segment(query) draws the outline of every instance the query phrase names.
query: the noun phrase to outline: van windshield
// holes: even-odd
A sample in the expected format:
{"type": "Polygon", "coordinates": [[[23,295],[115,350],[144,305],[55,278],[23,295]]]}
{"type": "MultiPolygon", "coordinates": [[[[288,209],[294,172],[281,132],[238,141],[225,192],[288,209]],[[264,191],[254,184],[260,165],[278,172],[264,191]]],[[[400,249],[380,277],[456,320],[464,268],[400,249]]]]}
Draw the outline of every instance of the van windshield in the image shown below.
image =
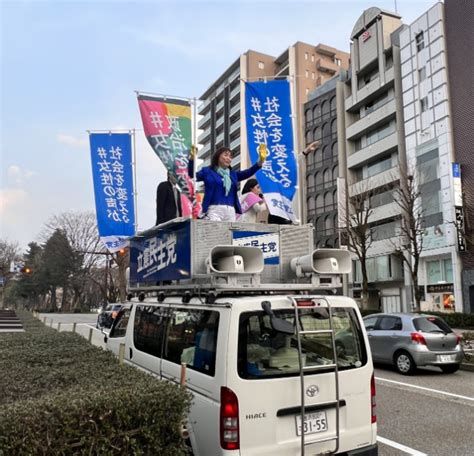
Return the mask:
{"type": "MultiPolygon", "coordinates": [[[[239,328],[238,368],[239,376],[246,379],[252,379],[299,376],[299,365],[296,335],[286,335],[273,330],[270,323],[270,317],[262,311],[241,313],[239,328]]],[[[332,308],[333,322],[335,333],[336,353],[338,369],[343,370],[361,367],[368,361],[360,323],[353,308],[332,308]]],[[[321,366],[334,364],[334,357],[330,334],[301,334],[302,350],[302,361],[304,366],[321,366]]],[[[299,310],[301,330],[319,330],[330,329],[328,309],[324,308],[310,308],[299,310]]],[[[294,309],[274,310],[275,315],[294,324],[294,309]]],[[[327,370],[323,369],[319,371],[306,371],[305,376],[327,370]]]]}

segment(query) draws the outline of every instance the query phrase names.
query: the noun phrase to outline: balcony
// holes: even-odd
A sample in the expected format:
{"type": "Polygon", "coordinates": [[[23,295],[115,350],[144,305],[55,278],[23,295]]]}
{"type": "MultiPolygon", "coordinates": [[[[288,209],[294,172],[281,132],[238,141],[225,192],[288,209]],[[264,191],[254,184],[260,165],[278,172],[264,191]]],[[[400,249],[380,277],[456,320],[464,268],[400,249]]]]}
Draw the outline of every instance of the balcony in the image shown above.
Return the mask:
{"type": "Polygon", "coordinates": [[[329,60],[328,60],[320,58],[316,60],[316,67],[319,71],[324,72],[330,73],[332,75],[339,71],[340,67],[335,63],[329,60]]]}
{"type": "Polygon", "coordinates": [[[209,141],[211,130],[209,127],[208,129],[204,130],[199,136],[197,141],[199,145],[200,144],[204,144],[209,141]]]}
{"type": "Polygon", "coordinates": [[[230,128],[230,135],[231,135],[237,131],[240,131],[240,120],[238,120],[232,124],[230,128]]]}
{"type": "Polygon", "coordinates": [[[233,141],[232,141],[230,145],[230,149],[233,151],[238,147],[240,147],[241,141],[241,140],[240,136],[233,141]]]}
{"type": "Polygon", "coordinates": [[[211,112],[209,111],[203,118],[202,117],[198,123],[198,127],[199,129],[203,129],[207,126],[210,121],[211,117],[211,112]]]}
{"type": "Polygon", "coordinates": [[[202,102],[198,109],[198,113],[201,115],[203,115],[207,112],[210,107],[211,101],[210,99],[209,99],[202,102]]]}
{"type": "Polygon", "coordinates": [[[232,101],[236,96],[240,96],[240,84],[232,90],[230,94],[230,100],[232,101]]]}
{"type": "Polygon", "coordinates": [[[400,180],[400,170],[398,165],[388,170],[367,178],[349,186],[349,195],[352,197],[359,194],[367,192],[369,190],[373,190],[378,188],[387,186],[391,183],[400,180]]]}
{"type": "Polygon", "coordinates": [[[216,106],[216,114],[220,112],[223,108],[224,107],[225,99],[222,99],[216,106]]]}
{"type": "Polygon", "coordinates": [[[347,159],[347,167],[352,168],[359,167],[385,153],[390,150],[397,148],[398,143],[397,132],[395,132],[380,140],[356,152],[352,153],[347,159]]]}
{"type": "Polygon", "coordinates": [[[396,202],[391,202],[393,203],[383,205],[375,208],[371,209],[371,213],[368,219],[368,223],[374,223],[386,219],[393,218],[400,214],[401,210],[399,206],[396,202]]]}
{"type": "Polygon", "coordinates": [[[393,99],[386,102],[386,103],[370,113],[365,115],[364,117],[359,120],[355,122],[346,129],[346,136],[348,140],[361,136],[363,133],[379,124],[381,124],[389,118],[394,116],[396,112],[395,99],[393,99]]]}
{"type": "Polygon", "coordinates": [[[386,86],[394,82],[394,70],[393,67],[386,70],[383,74],[378,76],[372,81],[363,87],[357,90],[354,96],[350,96],[345,99],[345,111],[356,111],[365,103],[367,98],[373,98],[387,90],[386,86]]]}
{"type": "Polygon", "coordinates": [[[230,117],[234,116],[235,114],[240,112],[240,100],[235,106],[231,108],[230,113],[230,117]]]}
{"type": "Polygon", "coordinates": [[[215,125],[216,130],[224,124],[225,117],[223,116],[221,116],[216,122],[216,127],[215,125]]]}
{"type": "Polygon", "coordinates": [[[318,54],[322,54],[327,55],[331,57],[334,57],[336,54],[336,49],[335,49],[331,47],[320,43],[315,48],[318,54]]]}
{"type": "Polygon", "coordinates": [[[207,158],[205,157],[209,156],[211,146],[209,142],[201,148],[198,154],[198,157],[202,159],[207,158]]]}

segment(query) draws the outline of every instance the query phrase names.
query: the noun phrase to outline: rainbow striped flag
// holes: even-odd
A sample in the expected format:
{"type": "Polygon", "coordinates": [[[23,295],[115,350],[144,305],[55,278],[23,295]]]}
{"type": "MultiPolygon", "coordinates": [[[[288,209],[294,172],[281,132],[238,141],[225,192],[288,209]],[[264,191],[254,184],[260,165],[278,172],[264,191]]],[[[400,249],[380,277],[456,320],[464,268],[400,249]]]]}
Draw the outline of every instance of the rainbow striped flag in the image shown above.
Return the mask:
{"type": "Polygon", "coordinates": [[[191,117],[191,104],[187,101],[183,100],[142,95],[138,95],[138,102],[145,133],[148,140],[153,149],[165,166],[168,172],[175,176],[179,190],[186,198],[183,207],[183,215],[190,215],[190,211],[198,213],[198,208],[192,208],[192,202],[195,201],[194,194],[193,181],[188,175],[188,165],[190,150],[192,142],[191,117]]]}

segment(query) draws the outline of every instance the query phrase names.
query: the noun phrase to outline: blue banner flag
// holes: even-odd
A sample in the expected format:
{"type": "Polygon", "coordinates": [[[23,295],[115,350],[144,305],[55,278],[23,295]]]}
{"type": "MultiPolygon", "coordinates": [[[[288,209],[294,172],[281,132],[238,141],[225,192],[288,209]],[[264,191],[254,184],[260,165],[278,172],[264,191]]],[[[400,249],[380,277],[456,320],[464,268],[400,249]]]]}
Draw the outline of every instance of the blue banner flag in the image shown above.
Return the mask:
{"type": "Polygon", "coordinates": [[[90,133],[91,158],[99,236],[110,252],[115,252],[129,244],[126,237],[134,235],[135,230],[135,224],[133,188],[131,133],[90,133]]]}
{"type": "Polygon", "coordinates": [[[266,144],[269,154],[257,178],[261,187],[270,213],[294,221],[295,219],[292,202],[296,191],[297,179],[297,166],[294,149],[289,81],[285,80],[276,80],[267,82],[256,82],[246,83],[246,120],[248,145],[251,162],[256,162],[258,158],[258,148],[261,143],[266,144]]]}

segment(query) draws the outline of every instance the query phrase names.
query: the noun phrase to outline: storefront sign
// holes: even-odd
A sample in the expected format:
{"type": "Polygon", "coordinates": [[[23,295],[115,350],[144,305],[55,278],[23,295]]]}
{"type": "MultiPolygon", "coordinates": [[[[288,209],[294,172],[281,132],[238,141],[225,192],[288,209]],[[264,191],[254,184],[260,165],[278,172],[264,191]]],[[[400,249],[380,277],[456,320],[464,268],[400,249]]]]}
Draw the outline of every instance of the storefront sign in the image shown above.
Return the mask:
{"type": "Polygon", "coordinates": [[[370,30],[366,30],[362,35],[362,42],[366,42],[370,37],[371,39],[372,34],[371,34],[370,30]]]}
{"type": "Polygon", "coordinates": [[[439,284],[427,285],[427,293],[453,293],[454,291],[454,285],[451,283],[448,283],[444,284],[439,284]]]}
{"type": "Polygon", "coordinates": [[[464,235],[465,229],[464,214],[463,207],[455,206],[455,224],[456,228],[457,248],[458,252],[462,252],[466,251],[466,244],[464,235]]]}
{"type": "Polygon", "coordinates": [[[462,197],[461,173],[460,164],[458,163],[452,163],[453,188],[454,196],[454,206],[463,206],[462,197]]]}

